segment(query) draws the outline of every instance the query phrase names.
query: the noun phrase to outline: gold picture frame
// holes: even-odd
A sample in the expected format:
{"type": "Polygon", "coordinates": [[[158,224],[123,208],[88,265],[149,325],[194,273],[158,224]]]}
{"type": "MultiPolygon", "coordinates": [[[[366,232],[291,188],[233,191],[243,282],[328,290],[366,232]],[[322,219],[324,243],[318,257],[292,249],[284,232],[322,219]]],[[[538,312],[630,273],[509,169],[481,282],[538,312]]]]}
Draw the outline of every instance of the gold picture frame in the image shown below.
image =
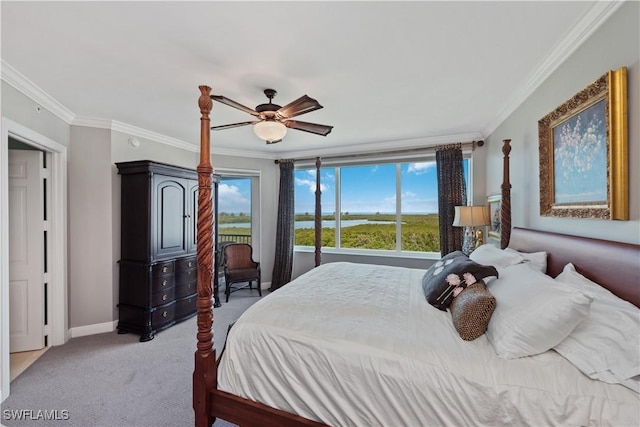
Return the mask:
{"type": "Polygon", "coordinates": [[[489,195],[487,198],[487,207],[490,221],[488,233],[488,237],[494,240],[501,241],[501,211],[502,197],[499,193],[495,195],[489,195]]]}
{"type": "Polygon", "coordinates": [[[608,72],[550,113],[538,121],[539,140],[540,184],[540,215],[545,216],[623,220],[629,220],[628,181],[627,75],[626,67],[608,72]]]}

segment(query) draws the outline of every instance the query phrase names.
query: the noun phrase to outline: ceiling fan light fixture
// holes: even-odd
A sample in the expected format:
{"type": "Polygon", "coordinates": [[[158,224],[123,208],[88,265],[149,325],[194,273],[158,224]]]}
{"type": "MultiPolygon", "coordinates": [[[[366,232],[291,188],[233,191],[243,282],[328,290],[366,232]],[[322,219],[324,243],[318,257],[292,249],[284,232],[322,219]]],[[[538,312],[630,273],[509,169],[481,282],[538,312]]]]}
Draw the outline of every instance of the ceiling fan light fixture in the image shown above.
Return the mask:
{"type": "Polygon", "coordinates": [[[287,131],[286,126],[282,123],[278,121],[270,120],[264,120],[254,125],[254,131],[257,136],[261,139],[269,143],[280,140],[286,135],[287,131]]]}

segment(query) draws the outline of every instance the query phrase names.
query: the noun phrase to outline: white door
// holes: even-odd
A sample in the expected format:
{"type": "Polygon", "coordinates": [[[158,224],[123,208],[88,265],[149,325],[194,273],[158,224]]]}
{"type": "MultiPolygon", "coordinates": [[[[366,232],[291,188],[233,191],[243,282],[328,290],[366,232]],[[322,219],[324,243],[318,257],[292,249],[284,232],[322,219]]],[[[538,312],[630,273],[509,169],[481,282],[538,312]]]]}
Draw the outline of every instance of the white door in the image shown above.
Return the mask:
{"type": "Polygon", "coordinates": [[[44,220],[44,188],[42,176],[43,152],[28,150],[9,150],[9,258],[10,352],[20,352],[44,348],[44,220]]]}

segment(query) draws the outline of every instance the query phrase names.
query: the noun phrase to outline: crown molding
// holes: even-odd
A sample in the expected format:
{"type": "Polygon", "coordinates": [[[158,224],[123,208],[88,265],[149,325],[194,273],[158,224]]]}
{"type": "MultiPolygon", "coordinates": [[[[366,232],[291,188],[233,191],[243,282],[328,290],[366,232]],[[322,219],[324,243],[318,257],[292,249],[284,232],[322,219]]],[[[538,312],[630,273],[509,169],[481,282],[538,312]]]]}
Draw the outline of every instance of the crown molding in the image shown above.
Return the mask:
{"type": "Polygon", "coordinates": [[[71,122],[75,115],[67,108],[44,91],[25,76],[14,68],[3,59],[0,64],[1,64],[0,78],[8,84],[16,89],[67,123],[71,122]]]}
{"type": "Polygon", "coordinates": [[[378,152],[385,152],[390,150],[390,147],[400,150],[408,150],[420,148],[427,148],[440,145],[464,142],[478,141],[484,139],[483,135],[479,132],[470,132],[472,133],[455,134],[415,138],[409,139],[380,141],[373,143],[369,143],[351,144],[344,148],[339,150],[335,148],[320,150],[303,150],[282,152],[278,153],[278,158],[300,158],[330,156],[368,154],[378,152]]]}
{"type": "Polygon", "coordinates": [[[194,145],[175,138],[169,137],[165,135],[124,123],[119,121],[96,118],[80,116],[76,116],[70,124],[74,126],[82,126],[106,129],[119,132],[171,146],[193,152],[198,152],[199,148],[194,145]]]}
{"type": "Polygon", "coordinates": [[[563,63],[616,11],[626,2],[622,1],[597,1],[567,33],[559,42],[550,53],[539,65],[529,77],[524,85],[507,102],[501,112],[481,132],[486,135],[490,135],[549,77],[563,63]]]}
{"type": "Polygon", "coordinates": [[[112,130],[150,140],[178,148],[193,152],[199,152],[199,146],[192,144],[176,138],[171,137],[145,129],[141,128],[117,121],[112,121],[112,130]]]}

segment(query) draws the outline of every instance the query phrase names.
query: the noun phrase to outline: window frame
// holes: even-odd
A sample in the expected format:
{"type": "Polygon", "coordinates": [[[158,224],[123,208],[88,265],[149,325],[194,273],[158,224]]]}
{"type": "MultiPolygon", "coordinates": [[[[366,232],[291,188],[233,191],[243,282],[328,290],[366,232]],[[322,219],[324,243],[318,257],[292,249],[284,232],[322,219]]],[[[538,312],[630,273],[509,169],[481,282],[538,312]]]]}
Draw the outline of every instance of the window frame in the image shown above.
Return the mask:
{"type": "MultiPolygon", "coordinates": [[[[435,162],[436,158],[435,151],[427,154],[419,154],[408,156],[402,156],[371,158],[366,160],[328,160],[321,165],[320,169],[334,168],[335,184],[335,247],[321,246],[322,253],[332,254],[355,255],[373,257],[422,258],[440,258],[440,252],[407,251],[402,249],[402,165],[406,163],[435,162]],[[341,195],[341,168],[352,166],[374,166],[382,164],[394,164],[396,181],[396,246],[395,250],[382,249],[342,248],[341,243],[341,214],[342,210],[341,195]]],[[[467,200],[473,200],[473,161],[472,150],[463,148],[463,159],[468,161],[467,166],[467,200]]],[[[312,162],[308,162],[294,163],[294,171],[316,169],[312,162]]],[[[294,252],[313,252],[315,248],[311,246],[294,245],[294,252]]]]}
{"type": "MultiPolygon", "coordinates": [[[[237,179],[242,179],[247,178],[251,180],[251,242],[256,260],[260,260],[261,256],[262,238],[262,222],[261,195],[263,191],[262,171],[258,169],[247,169],[215,167],[214,173],[224,178],[237,179]]],[[[215,220],[217,221],[217,211],[220,206],[216,206],[215,220]]],[[[218,235],[214,237],[218,240],[218,235]]]]}

